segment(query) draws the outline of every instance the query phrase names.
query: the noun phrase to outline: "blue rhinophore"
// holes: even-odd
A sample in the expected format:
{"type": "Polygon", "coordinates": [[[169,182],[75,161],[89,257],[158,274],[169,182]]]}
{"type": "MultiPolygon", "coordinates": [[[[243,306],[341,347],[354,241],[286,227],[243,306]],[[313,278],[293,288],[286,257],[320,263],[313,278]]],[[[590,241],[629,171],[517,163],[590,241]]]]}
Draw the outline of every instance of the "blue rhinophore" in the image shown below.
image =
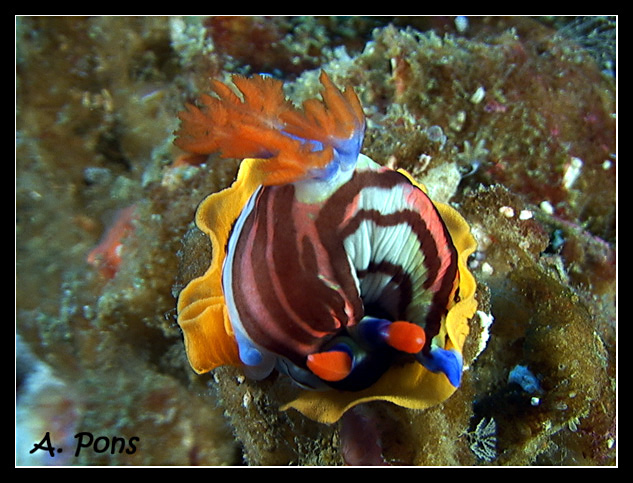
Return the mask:
{"type": "Polygon", "coordinates": [[[460,387],[463,365],[463,358],[460,352],[454,349],[445,349],[435,347],[428,354],[420,353],[417,358],[423,366],[432,372],[441,372],[445,374],[451,384],[455,387],[460,387]]]}

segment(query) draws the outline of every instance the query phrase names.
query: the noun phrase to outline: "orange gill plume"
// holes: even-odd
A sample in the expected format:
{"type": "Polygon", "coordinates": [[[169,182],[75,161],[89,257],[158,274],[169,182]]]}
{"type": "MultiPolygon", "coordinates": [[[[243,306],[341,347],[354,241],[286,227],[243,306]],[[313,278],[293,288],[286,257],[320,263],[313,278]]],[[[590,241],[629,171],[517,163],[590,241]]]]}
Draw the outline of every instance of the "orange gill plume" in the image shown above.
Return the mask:
{"type": "Polygon", "coordinates": [[[285,124],[285,130],[289,133],[304,139],[312,139],[325,143],[335,140],[347,140],[357,133],[364,131],[365,118],[360,102],[353,89],[348,86],[344,91],[340,91],[332,82],[323,70],[320,75],[320,80],[324,88],[322,92],[322,102],[317,99],[309,99],[303,102],[303,112],[292,110],[282,113],[281,117],[285,124]]]}
{"type": "Polygon", "coordinates": [[[232,77],[233,83],[240,93],[241,97],[225,84],[216,80],[212,81],[212,89],[216,96],[201,95],[197,105],[187,104],[187,110],[180,113],[181,127],[176,133],[177,137],[175,144],[183,150],[196,154],[207,154],[218,152],[224,158],[262,158],[271,160],[265,166],[267,174],[263,184],[267,185],[288,183],[302,178],[309,170],[323,168],[334,158],[333,150],[336,146],[337,141],[346,141],[364,130],[364,116],[361,105],[353,90],[349,88],[342,92],[331,81],[326,73],[322,72],[319,78],[324,87],[322,94],[323,100],[311,99],[303,102],[303,110],[297,109],[284,95],[281,81],[268,76],[258,75],[248,78],[236,75],[232,77]]]}

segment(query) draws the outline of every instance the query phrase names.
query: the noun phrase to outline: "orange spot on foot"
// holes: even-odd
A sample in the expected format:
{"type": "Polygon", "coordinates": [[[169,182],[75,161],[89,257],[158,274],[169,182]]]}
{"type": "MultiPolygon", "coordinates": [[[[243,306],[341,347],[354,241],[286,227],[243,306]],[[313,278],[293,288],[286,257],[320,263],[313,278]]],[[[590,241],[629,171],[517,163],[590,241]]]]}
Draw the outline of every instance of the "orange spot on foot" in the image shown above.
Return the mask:
{"type": "Polygon", "coordinates": [[[392,347],[400,351],[413,354],[417,353],[422,350],[426,339],[424,329],[417,325],[410,322],[402,321],[396,321],[389,325],[386,342],[392,347]]]}
{"type": "Polygon", "coordinates": [[[320,378],[326,381],[339,381],[345,378],[351,372],[352,364],[352,359],[345,351],[330,351],[312,354],[307,357],[307,366],[312,372],[320,378]]]}

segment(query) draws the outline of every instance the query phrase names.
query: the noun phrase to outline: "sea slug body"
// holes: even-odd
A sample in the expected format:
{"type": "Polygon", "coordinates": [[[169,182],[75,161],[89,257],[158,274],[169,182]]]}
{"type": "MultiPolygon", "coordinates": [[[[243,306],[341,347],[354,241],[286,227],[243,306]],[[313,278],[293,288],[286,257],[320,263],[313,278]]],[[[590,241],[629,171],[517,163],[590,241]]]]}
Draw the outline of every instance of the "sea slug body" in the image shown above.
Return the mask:
{"type": "Polygon", "coordinates": [[[224,157],[243,159],[236,181],[229,188],[206,197],[197,210],[196,225],[210,237],[214,256],[206,273],[188,283],[178,299],[178,321],[182,329],[189,361],[196,372],[203,373],[225,364],[241,366],[250,377],[261,378],[278,369],[307,390],[281,409],[294,408],[316,421],[334,422],[348,409],[360,403],[379,399],[420,410],[447,399],[460,384],[462,369],[461,351],[468,332],[468,320],[476,312],[475,281],[466,266],[467,257],[476,249],[466,221],[450,206],[430,201],[423,188],[406,171],[387,169],[360,153],[366,122],[360,102],[351,88],[340,91],[322,71],[322,99],[309,99],[298,109],[284,97],[281,82],[268,76],[232,77],[239,94],[221,82],[212,83],[216,96],[203,95],[198,106],[188,105],[175,144],[192,155],[218,152],[224,157]]]}

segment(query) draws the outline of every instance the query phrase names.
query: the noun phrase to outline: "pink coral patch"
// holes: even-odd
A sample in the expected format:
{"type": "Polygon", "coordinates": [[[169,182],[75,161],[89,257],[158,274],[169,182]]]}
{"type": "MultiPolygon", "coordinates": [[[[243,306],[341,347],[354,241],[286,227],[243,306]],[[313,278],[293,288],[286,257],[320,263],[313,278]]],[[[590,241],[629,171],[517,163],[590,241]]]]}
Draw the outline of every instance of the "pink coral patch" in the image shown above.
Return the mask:
{"type": "Polygon", "coordinates": [[[87,256],[87,262],[99,270],[104,277],[110,279],[114,278],[121,264],[121,254],[124,239],[133,231],[133,222],[135,215],[135,204],[123,209],[118,212],[114,222],[102,238],[100,242],[87,256]]]}

